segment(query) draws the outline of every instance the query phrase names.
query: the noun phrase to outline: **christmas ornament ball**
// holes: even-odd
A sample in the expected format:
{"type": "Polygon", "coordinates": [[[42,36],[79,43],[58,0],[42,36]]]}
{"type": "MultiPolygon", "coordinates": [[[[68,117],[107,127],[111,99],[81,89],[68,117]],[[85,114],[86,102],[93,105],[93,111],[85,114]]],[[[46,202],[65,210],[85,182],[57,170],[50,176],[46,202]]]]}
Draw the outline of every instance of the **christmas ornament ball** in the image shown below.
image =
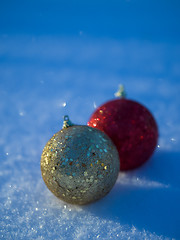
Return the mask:
{"type": "Polygon", "coordinates": [[[41,170],[43,179],[49,190],[56,196],[62,200],[72,204],[86,204],[104,197],[111,189],[115,183],[119,172],[119,156],[116,148],[107,135],[99,130],[87,126],[77,125],[68,125],[66,120],[63,129],[58,132],[49,140],[44,148],[41,158],[41,170]]]}
{"type": "Polygon", "coordinates": [[[158,130],[156,122],[149,110],[138,102],[122,98],[112,100],[107,102],[95,110],[95,111],[90,118],[88,125],[89,126],[99,129],[107,134],[111,139],[114,143],[118,150],[120,159],[120,170],[129,170],[138,167],[148,160],[152,154],[157,144],[158,134],[158,130]]]}

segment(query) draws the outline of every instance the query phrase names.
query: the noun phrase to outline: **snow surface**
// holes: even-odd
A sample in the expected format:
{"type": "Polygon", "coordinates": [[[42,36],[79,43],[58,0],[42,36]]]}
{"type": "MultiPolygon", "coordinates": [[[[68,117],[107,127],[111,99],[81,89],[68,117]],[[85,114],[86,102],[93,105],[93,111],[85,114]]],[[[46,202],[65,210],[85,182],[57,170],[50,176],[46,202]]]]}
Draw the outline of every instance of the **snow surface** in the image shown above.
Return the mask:
{"type": "Polygon", "coordinates": [[[180,45],[161,45],[144,42],[123,42],[111,40],[83,39],[70,39],[41,37],[33,38],[25,36],[14,37],[10,36],[0,36],[0,51],[2,58],[0,69],[0,151],[1,155],[0,180],[0,239],[137,239],[180,239],[180,177],[179,172],[180,162],[180,116],[179,112],[180,106],[180,84],[178,80],[180,76],[180,64],[176,54],[180,52],[180,45]],[[46,187],[41,177],[40,166],[40,160],[42,149],[50,137],[61,128],[63,115],[68,113],[74,123],[85,124],[95,107],[112,98],[119,83],[124,84],[128,93],[128,97],[142,103],[152,111],[158,123],[160,135],[158,146],[156,151],[150,160],[142,167],[133,171],[120,173],[116,184],[113,189],[105,198],[87,206],[75,206],[62,202],[52,195],[46,187]]]}
{"type": "Polygon", "coordinates": [[[19,0],[15,1],[7,0],[0,3],[0,179],[0,239],[11,240],[85,240],[90,239],[117,240],[137,239],[148,240],[180,239],[180,79],[180,56],[179,1],[154,0],[148,1],[141,0],[81,1],[32,0],[28,1],[19,0]],[[79,124],[86,124],[94,109],[101,104],[113,98],[119,84],[124,84],[128,97],[145,105],[153,114],[159,126],[159,141],[156,151],[149,161],[140,168],[133,171],[120,173],[117,181],[112,191],[104,198],[87,206],[76,206],[65,203],[56,198],[46,187],[41,177],[40,160],[43,147],[52,135],[62,127],[63,115],[68,114],[73,122],[79,124]]]}

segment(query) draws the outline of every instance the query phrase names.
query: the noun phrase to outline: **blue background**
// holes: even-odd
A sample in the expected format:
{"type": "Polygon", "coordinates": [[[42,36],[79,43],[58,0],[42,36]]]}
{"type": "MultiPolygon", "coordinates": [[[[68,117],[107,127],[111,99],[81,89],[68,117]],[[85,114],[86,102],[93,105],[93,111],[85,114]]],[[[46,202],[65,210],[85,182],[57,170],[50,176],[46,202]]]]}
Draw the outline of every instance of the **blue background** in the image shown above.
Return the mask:
{"type": "Polygon", "coordinates": [[[165,42],[168,41],[174,41],[178,42],[180,40],[180,36],[179,21],[180,23],[179,9],[180,5],[178,0],[168,1],[161,1],[149,0],[145,1],[141,0],[127,1],[123,0],[101,1],[59,1],[55,0],[35,1],[36,0],[26,1],[1,1],[1,5],[0,14],[1,18],[0,25],[0,32],[3,34],[22,34],[49,35],[54,36],[58,35],[63,36],[77,36],[80,31],[84,31],[89,36],[103,38],[101,37],[120,39],[129,39],[134,38],[142,40],[159,41],[165,42]]]}
{"type": "Polygon", "coordinates": [[[180,30],[179,26],[180,18],[180,6],[179,1],[143,1],[139,0],[99,1],[42,1],[0,1],[0,8],[0,186],[0,239],[104,239],[180,239],[180,177],[179,172],[180,162],[180,80],[180,30]],[[158,124],[159,130],[159,141],[156,151],[149,161],[140,168],[133,171],[120,173],[116,184],[111,192],[103,199],[93,204],[81,207],[67,204],[60,201],[49,192],[42,180],[40,169],[40,159],[43,147],[50,137],[61,128],[63,115],[68,114],[73,122],[79,124],[86,124],[95,107],[113,98],[119,84],[124,84],[127,92],[127,97],[142,103],[152,112],[158,124]]]}

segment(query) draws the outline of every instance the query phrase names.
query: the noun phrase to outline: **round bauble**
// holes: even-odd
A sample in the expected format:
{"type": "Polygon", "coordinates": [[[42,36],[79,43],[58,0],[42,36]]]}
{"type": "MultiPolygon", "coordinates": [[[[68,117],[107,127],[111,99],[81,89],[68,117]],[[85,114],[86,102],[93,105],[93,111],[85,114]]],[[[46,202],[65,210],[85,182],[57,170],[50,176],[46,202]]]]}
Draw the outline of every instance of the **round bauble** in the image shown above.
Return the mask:
{"type": "Polygon", "coordinates": [[[72,125],[66,115],[63,129],[58,132],[49,140],[44,148],[41,159],[41,169],[43,180],[51,192],[60,199],[69,203],[76,204],[86,204],[104,197],[112,188],[116,181],[119,170],[119,156],[116,148],[108,136],[99,130],[87,126],[77,125],[72,125]]]}
{"type": "Polygon", "coordinates": [[[120,170],[128,170],[133,169],[141,165],[149,159],[157,145],[158,134],[158,130],[156,122],[154,118],[148,109],[139,103],[135,101],[129,100],[124,98],[124,94],[121,87],[119,95],[123,97],[121,98],[109,101],[97,108],[89,120],[88,125],[104,132],[109,136],[114,143],[118,150],[120,159],[120,170]]]}

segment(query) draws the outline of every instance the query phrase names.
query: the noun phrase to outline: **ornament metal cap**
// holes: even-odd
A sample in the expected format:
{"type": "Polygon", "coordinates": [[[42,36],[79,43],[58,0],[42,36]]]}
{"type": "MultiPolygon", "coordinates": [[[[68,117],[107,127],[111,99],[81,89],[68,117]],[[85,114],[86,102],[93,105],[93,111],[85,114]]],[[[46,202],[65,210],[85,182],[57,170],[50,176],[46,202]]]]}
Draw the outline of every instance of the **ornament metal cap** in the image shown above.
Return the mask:
{"type": "Polygon", "coordinates": [[[126,93],[123,85],[119,85],[119,89],[118,90],[115,94],[114,93],[115,97],[126,98],[127,94],[126,93]]]}
{"type": "Polygon", "coordinates": [[[63,125],[63,129],[67,128],[71,126],[75,126],[74,125],[70,120],[68,115],[66,115],[62,118],[64,118],[63,125]]]}

